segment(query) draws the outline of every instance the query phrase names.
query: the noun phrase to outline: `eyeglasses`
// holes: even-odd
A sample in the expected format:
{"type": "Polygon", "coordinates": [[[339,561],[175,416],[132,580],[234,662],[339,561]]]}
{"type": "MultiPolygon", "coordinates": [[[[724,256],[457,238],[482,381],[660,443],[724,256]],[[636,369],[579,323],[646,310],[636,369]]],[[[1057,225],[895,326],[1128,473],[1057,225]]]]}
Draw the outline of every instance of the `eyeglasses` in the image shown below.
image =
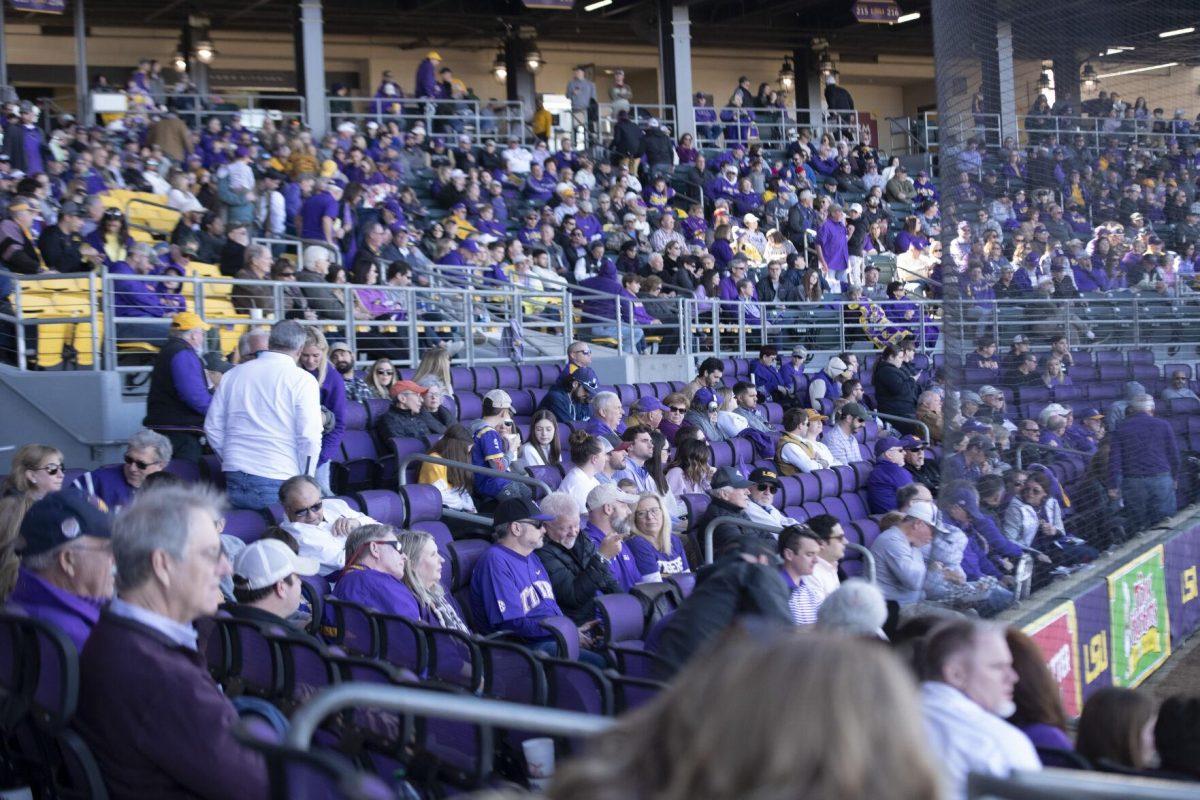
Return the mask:
{"type": "Polygon", "coordinates": [[[43,471],[52,476],[56,476],[61,472],[65,472],[65,465],[61,464],[49,464],[36,468],[32,471],[43,471]]]}
{"type": "Polygon", "coordinates": [[[576,350],[575,352],[574,350],[574,355],[591,355],[591,351],[589,350],[576,350]]]}
{"type": "Polygon", "coordinates": [[[126,455],[124,458],[124,464],[131,466],[136,466],[138,470],[145,471],[151,467],[156,466],[162,463],[161,461],[144,462],[134,458],[132,456],[126,455]]]}
{"type": "Polygon", "coordinates": [[[323,507],[323,501],[319,501],[311,506],[297,509],[293,509],[290,513],[294,516],[307,516],[319,514],[323,507]]]}
{"type": "Polygon", "coordinates": [[[394,370],[376,370],[374,374],[381,375],[390,376],[395,374],[394,370]]]}
{"type": "Polygon", "coordinates": [[[675,413],[681,414],[685,414],[687,410],[686,408],[676,407],[669,407],[668,411],[675,413]]]}
{"type": "Polygon", "coordinates": [[[375,543],[395,549],[398,553],[400,550],[400,542],[395,539],[390,540],[375,540],[374,544],[375,543]]]}
{"type": "Polygon", "coordinates": [[[657,508],[650,508],[647,509],[635,511],[635,517],[656,516],[661,516],[661,511],[657,508]]]}
{"type": "Polygon", "coordinates": [[[540,521],[536,520],[530,520],[520,520],[521,524],[527,525],[540,530],[544,528],[544,524],[540,521]]]}
{"type": "Polygon", "coordinates": [[[277,274],[281,278],[288,278],[295,277],[296,273],[293,271],[283,272],[277,274]]]}
{"type": "Polygon", "coordinates": [[[768,492],[772,494],[776,492],[776,486],[769,484],[757,484],[757,490],[761,492],[768,492]]]}

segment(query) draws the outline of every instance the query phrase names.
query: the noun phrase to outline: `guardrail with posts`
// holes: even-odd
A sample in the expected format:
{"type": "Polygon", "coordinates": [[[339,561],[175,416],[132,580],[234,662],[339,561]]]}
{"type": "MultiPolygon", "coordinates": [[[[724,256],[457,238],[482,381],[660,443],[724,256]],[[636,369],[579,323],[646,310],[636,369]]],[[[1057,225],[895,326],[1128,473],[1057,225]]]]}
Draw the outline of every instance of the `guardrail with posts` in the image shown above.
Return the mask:
{"type": "MultiPolygon", "coordinates": [[[[713,540],[716,528],[724,524],[732,525],[742,529],[762,531],[777,534],[783,529],[778,526],[750,521],[740,517],[716,517],[706,525],[701,534],[705,564],[712,564],[715,558],[713,540]]],[[[876,581],[876,567],[874,557],[869,549],[855,542],[845,541],[846,548],[857,552],[862,556],[865,579],[872,583],[876,581]]]]}
{"type": "Polygon", "coordinates": [[[410,131],[419,123],[423,126],[427,137],[468,135],[474,146],[480,146],[488,138],[500,140],[516,136],[523,144],[529,141],[526,109],[521,101],[465,99],[346,97],[333,96],[327,99],[326,107],[333,128],[343,121],[354,122],[360,129],[371,120],[385,128],[395,122],[402,131],[410,131]]]}

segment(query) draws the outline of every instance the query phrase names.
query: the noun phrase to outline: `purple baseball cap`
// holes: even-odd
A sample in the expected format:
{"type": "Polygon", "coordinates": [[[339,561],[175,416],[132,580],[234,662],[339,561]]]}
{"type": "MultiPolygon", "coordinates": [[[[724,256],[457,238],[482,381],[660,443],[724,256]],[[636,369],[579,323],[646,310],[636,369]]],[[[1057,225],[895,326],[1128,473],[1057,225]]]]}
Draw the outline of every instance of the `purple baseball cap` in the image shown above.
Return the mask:
{"type": "Polygon", "coordinates": [[[883,454],[889,450],[903,447],[901,440],[891,436],[885,436],[876,441],[874,448],[874,453],[877,458],[882,457],[883,454]]]}
{"type": "Polygon", "coordinates": [[[632,410],[637,413],[650,413],[654,411],[661,411],[665,412],[668,408],[656,397],[648,395],[639,398],[632,406],[632,410]]]}

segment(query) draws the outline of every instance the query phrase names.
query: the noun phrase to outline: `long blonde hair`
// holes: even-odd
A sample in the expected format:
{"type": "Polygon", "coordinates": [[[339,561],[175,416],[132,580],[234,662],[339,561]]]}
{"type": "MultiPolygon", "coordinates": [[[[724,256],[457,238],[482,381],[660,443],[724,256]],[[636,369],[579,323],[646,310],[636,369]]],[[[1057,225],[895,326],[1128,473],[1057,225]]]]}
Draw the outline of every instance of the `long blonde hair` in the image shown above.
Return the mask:
{"type": "Polygon", "coordinates": [[[53,447],[39,444],[29,444],[21,447],[13,455],[10,471],[0,492],[0,570],[0,603],[7,598],[15,586],[20,561],[16,554],[20,528],[25,515],[34,501],[33,487],[26,473],[36,469],[49,458],[56,457],[60,464],[63,459],[61,451],[53,447]]]}
{"type": "Polygon", "coordinates": [[[815,633],[781,632],[754,636],[735,628],[716,647],[694,661],[659,697],[626,716],[594,740],[588,754],[562,765],[547,795],[552,800],[621,800],[652,797],[656,800],[888,800],[937,800],[944,796],[926,751],[915,685],[898,660],[879,644],[815,633]],[[803,719],[821,719],[820,731],[796,726],[803,719]]]}
{"type": "Polygon", "coordinates": [[[416,573],[416,566],[422,550],[428,542],[434,541],[432,535],[424,531],[406,529],[397,531],[397,539],[400,545],[399,551],[406,556],[403,580],[423,607],[431,608],[441,601],[444,594],[444,589],[439,581],[432,590],[421,583],[416,573]]]}
{"type": "Polygon", "coordinates": [[[445,348],[435,347],[426,350],[421,359],[413,376],[412,380],[419,383],[424,377],[431,376],[438,378],[443,384],[445,393],[453,396],[450,369],[450,356],[445,348]]]}
{"type": "Polygon", "coordinates": [[[633,532],[650,542],[663,554],[670,555],[672,551],[672,521],[662,496],[654,492],[646,492],[641,494],[635,507],[633,532]],[[636,517],[636,509],[645,500],[652,500],[658,505],[660,512],[660,525],[658,531],[643,531],[636,517]]]}
{"type": "Polygon", "coordinates": [[[323,332],[318,328],[314,326],[307,326],[305,329],[306,338],[305,347],[310,347],[314,346],[321,350],[322,356],[320,363],[317,370],[317,380],[319,386],[323,386],[327,374],[329,362],[329,346],[323,332]]]}
{"type": "Polygon", "coordinates": [[[381,397],[386,399],[390,397],[389,391],[391,383],[394,383],[397,378],[396,370],[398,369],[389,358],[383,357],[375,360],[372,364],[367,374],[366,381],[376,392],[381,397]],[[376,377],[376,371],[378,367],[385,364],[393,367],[392,381],[385,385],[381,385],[376,377]]]}

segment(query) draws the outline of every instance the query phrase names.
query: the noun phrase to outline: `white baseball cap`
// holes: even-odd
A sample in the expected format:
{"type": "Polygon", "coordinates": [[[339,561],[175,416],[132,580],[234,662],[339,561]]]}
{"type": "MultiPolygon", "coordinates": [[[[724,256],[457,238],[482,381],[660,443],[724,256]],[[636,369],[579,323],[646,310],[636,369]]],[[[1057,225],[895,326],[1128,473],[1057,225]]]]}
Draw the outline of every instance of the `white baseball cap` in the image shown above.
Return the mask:
{"type": "Polygon", "coordinates": [[[255,590],[271,586],[291,575],[311,576],[318,574],[319,562],[314,559],[296,555],[284,542],[274,539],[261,539],[250,544],[237,556],[234,566],[234,574],[245,580],[248,589],[255,590]]]}
{"type": "Polygon", "coordinates": [[[600,484],[592,489],[586,497],[586,506],[589,511],[599,508],[605,505],[619,502],[629,504],[637,503],[639,499],[638,495],[622,491],[614,484],[600,484]]]}
{"type": "Polygon", "coordinates": [[[484,396],[484,400],[490,401],[494,410],[513,409],[513,402],[511,397],[504,389],[494,389],[487,392],[484,396]]]}

